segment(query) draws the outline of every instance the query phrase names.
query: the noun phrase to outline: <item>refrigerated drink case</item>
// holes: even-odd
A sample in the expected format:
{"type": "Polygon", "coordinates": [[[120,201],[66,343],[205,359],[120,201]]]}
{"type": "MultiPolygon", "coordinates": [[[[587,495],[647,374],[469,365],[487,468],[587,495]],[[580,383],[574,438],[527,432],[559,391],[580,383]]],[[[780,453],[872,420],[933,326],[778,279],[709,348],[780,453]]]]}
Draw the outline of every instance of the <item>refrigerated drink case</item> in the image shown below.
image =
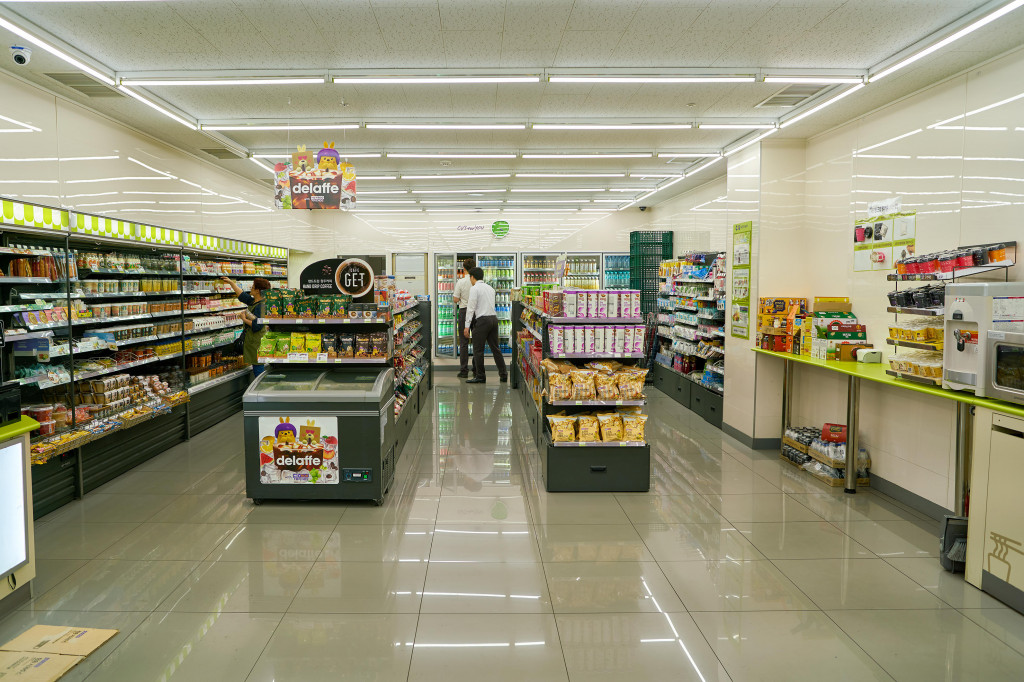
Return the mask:
{"type": "Polygon", "coordinates": [[[567,273],[563,281],[564,286],[575,289],[598,290],[601,284],[601,265],[602,253],[583,253],[581,254],[569,254],[567,258],[567,273]]]}
{"type": "Polygon", "coordinates": [[[605,253],[603,256],[603,287],[606,289],[629,289],[630,285],[630,258],[628,253],[605,253]]]}
{"type": "Polygon", "coordinates": [[[476,254],[477,265],[483,269],[485,280],[495,289],[495,307],[499,322],[499,334],[502,353],[506,355],[511,354],[512,347],[511,336],[511,291],[517,284],[517,254],[476,254]]]}
{"type": "Polygon", "coordinates": [[[551,253],[523,253],[521,284],[560,284],[560,273],[556,272],[555,267],[559,254],[551,253]]]}
{"type": "Polygon", "coordinates": [[[457,280],[456,254],[435,254],[435,274],[437,279],[435,303],[436,307],[435,314],[436,335],[435,352],[438,357],[455,357],[457,353],[457,346],[455,334],[457,307],[454,303],[453,296],[454,287],[457,280]]]}

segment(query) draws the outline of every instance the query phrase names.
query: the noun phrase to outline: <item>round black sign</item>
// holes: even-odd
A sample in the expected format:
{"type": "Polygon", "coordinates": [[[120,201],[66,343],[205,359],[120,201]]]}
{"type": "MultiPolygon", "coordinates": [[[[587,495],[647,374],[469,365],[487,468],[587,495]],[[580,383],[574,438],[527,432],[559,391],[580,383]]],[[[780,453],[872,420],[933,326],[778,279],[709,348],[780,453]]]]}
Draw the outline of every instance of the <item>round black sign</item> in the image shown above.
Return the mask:
{"type": "Polygon", "coordinates": [[[361,259],[352,258],[342,262],[336,271],[336,285],[339,291],[349,295],[356,299],[368,293],[373,288],[374,274],[370,265],[361,259]]]}

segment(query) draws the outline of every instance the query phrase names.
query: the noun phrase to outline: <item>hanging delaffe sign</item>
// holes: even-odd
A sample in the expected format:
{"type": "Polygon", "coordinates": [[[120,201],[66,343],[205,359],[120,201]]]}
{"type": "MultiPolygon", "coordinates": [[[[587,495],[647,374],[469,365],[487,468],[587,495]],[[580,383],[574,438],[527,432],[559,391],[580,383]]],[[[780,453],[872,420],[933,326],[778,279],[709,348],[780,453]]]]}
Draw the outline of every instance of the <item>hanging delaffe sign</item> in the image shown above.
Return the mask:
{"type": "Polygon", "coordinates": [[[384,256],[352,256],[318,261],[307,266],[301,272],[299,281],[300,287],[306,295],[339,294],[350,295],[354,303],[374,303],[374,282],[375,276],[384,274],[384,256]]]}
{"type": "Polygon", "coordinates": [[[354,205],[356,201],[356,174],[353,165],[342,161],[341,153],[334,149],[334,142],[325,142],[323,149],[315,153],[306,150],[305,146],[299,146],[292,156],[291,163],[278,163],[275,167],[276,180],[275,193],[275,207],[283,209],[345,209],[354,205]]]}

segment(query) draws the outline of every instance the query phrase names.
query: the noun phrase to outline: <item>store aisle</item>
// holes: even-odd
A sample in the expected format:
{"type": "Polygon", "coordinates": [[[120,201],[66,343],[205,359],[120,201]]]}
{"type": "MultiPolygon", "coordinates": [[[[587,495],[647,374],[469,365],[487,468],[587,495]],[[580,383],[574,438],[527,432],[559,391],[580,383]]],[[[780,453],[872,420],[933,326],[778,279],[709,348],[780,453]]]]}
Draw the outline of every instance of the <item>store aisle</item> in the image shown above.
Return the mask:
{"type": "Polygon", "coordinates": [[[394,487],[383,507],[359,504],[267,504],[255,508],[245,499],[239,415],[38,522],[38,594],[30,606],[0,622],[0,642],[37,623],[117,627],[122,632],[64,679],[144,682],[160,680],[274,682],[329,680],[632,680],[974,680],[1024,680],[1024,618],[938,568],[935,525],[870,492],[851,497],[813,481],[769,452],[752,452],[652,389],[648,427],[654,460],[650,494],[546,494],[538,475],[538,455],[520,415],[524,406],[507,385],[467,386],[442,373],[403,455],[394,487]]]}

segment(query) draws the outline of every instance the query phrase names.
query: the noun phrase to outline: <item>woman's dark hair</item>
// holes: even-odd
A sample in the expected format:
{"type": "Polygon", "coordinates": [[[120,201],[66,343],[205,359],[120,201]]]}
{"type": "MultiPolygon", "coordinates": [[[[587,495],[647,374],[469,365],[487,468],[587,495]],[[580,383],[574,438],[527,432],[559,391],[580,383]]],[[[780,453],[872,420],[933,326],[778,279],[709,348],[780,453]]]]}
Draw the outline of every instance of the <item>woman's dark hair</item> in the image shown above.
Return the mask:
{"type": "Polygon", "coordinates": [[[265,291],[271,289],[271,284],[268,279],[262,278],[255,278],[253,282],[253,289],[257,291],[265,291]]]}
{"type": "Polygon", "coordinates": [[[464,260],[463,265],[464,269],[468,274],[472,269],[476,267],[476,262],[474,258],[468,258],[464,260]]]}
{"type": "Polygon", "coordinates": [[[484,273],[483,268],[475,267],[469,270],[469,275],[478,281],[484,281],[484,273]]]}

